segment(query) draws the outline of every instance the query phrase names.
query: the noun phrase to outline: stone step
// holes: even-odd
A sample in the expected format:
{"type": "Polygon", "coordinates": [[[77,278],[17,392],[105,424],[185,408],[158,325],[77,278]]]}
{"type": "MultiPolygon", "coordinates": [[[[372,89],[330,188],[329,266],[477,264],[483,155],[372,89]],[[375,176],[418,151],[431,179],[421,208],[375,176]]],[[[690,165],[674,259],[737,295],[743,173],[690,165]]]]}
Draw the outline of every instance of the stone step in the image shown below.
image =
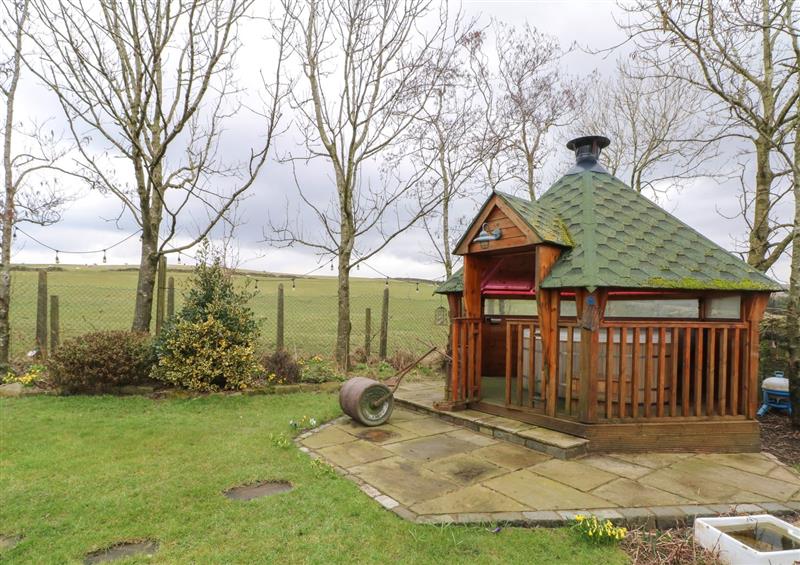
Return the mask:
{"type": "Polygon", "coordinates": [[[527,448],[547,454],[560,459],[572,459],[587,454],[589,440],[572,435],[510,419],[473,410],[445,411],[434,408],[431,402],[423,396],[412,394],[403,394],[402,388],[395,396],[395,404],[420,412],[435,415],[449,422],[496,438],[527,447],[527,448]]]}

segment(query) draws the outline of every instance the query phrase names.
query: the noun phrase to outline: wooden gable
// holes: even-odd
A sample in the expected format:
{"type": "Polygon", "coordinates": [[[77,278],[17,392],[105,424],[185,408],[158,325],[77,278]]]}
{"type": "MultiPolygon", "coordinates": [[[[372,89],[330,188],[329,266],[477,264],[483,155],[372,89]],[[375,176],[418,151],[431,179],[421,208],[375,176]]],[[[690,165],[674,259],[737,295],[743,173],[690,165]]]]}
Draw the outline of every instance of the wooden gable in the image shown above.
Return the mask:
{"type": "Polygon", "coordinates": [[[455,254],[462,255],[523,247],[543,242],[518,213],[504,202],[496,195],[492,195],[484,205],[456,247],[455,254]],[[501,237],[496,240],[485,242],[474,242],[484,224],[487,224],[487,231],[491,232],[498,228],[501,230],[501,237]]]}

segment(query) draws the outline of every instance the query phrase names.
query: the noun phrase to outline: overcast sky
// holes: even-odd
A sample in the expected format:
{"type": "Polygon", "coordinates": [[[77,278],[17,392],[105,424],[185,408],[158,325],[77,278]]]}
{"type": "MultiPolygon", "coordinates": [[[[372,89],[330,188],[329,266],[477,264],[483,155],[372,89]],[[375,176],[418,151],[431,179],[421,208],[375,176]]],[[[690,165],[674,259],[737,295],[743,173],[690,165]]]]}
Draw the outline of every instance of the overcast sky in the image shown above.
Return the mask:
{"type": "MultiPolygon", "coordinates": [[[[330,274],[327,258],[321,261],[311,250],[300,248],[276,249],[263,242],[268,217],[281,219],[285,216],[287,203],[297,199],[290,168],[272,161],[265,166],[256,184],[237,212],[242,224],[237,234],[239,263],[242,268],[298,274],[323,266],[318,274],[330,274]]],[[[600,49],[618,43],[624,38],[614,23],[614,15],[621,16],[613,1],[522,1],[463,0],[463,11],[486,22],[492,17],[511,23],[527,21],[546,33],[553,35],[566,47],[574,43],[600,49]]],[[[136,230],[133,220],[124,216],[117,222],[111,221],[120,215],[119,201],[72,183],[69,190],[77,198],[69,204],[60,223],[43,229],[25,224],[21,228],[45,244],[66,251],[109,248],[136,230]]],[[[676,193],[671,193],[659,203],[682,220],[727,249],[732,249],[746,237],[741,218],[728,219],[738,211],[737,184],[722,184],[702,179],[676,193]]],[[[358,272],[358,276],[381,276],[440,278],[443,269],[432,260],[427,237],[421,229],[413,229],[396,240],[358,272]]],[[[242,46],[237,59],[239,80],[246,103],[258,85],[256,78],[270,49],[260,24],[252,24],[241,31],[242,46]]],[[[57,104],[28,73],[23,78],[17,111],[18,118],[49,119],[56,132],[64,127],[57,104]]],[[[244,112],[228,124],[223,150],[230,155],[245,154],[263,132],[262,124],[244,112]]],[[[583,76],[595,70],[608,74],[615,66],[614,60],[577,51],[564,62],[569,73],[583,76]]],[[[53,263],[55,254],[20,233],[16,239],[13,261],[17,263],[53,263]]],[[[300,180],[309,192],[324,200],[332,189],[329,174],[319,161],[313,166],[299,171],[300,180]]],[[[138,238],[134,237],[108,252],[108,264],[138,263],[138,238]]],[[[61,263],[101,263],[100,252],[92,255],[60,254],[61,263]]],[[[564,148],[562,155],[552,155],[547,175],[556,178],[568,154],[564,148]]],[[[771,275],[782,282],[788,281],[788,257],[777,264],[771,275]]],[[[291,151],[296,140],[289,135],[277,139],[277,151],[291,151]]],[[[469,201],[457,206],[456,214],[470,216],[480,203],[469,201]]],[[[293,221],[305,222],[303,215],[290,206],[293,221]]],[[[782,209],[789,221],[789,206],[782,209]]],[[[184,228],[191,233],[191,219],[184,228]]]]}

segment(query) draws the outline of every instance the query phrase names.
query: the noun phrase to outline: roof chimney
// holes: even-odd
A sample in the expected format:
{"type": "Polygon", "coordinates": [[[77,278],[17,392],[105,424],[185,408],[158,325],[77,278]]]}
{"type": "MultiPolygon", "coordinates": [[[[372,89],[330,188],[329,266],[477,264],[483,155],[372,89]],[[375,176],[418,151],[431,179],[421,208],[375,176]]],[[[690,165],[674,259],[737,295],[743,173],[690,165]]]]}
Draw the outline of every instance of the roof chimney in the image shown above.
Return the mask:
{"type": "Polygon", "coordinates": [[[584,136],[570,140],[567,144],[567,148],[574,151],[576,159],[576,165],[566,174],[575,174],[586,170],[590,170],[598,172],[607,172],[598,162],[599,157],[602,149],[610,145],[610,140],[604,136],[584,136]]]}

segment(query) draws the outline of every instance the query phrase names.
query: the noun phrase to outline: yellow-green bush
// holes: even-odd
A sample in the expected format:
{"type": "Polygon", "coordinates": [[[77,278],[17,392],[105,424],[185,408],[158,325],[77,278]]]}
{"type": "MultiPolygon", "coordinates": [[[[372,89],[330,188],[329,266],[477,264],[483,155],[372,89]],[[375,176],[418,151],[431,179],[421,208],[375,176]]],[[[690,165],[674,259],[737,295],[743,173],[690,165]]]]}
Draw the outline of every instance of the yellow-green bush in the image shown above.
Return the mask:
{"type": "Polygon", "coordinates": [[[223,389],[243,389],[253,384],[260,368],[251,343],[243,343],[215,317],[209,316],[205,321],[177,320],[165,333],[158,345],[159,357],[153,372],[153,376],[163,381],[192,390],[207,392],[223,389]]]}
{"type": "Polygon", "coordinates": [[[215,256],[205,244],[197,255],[200,261],[195,268],[182,310],[166,326],[156,340],[155,349],[158,361],[151,374],[157,379],[195,391],[214,391],[222,389],[243,389],[251,385],[261,370],[254,352],[254,345],[259,331],[248,303],[253,294],[235,288],[229,272],[224,268],[220,255],[215,256]]]}

